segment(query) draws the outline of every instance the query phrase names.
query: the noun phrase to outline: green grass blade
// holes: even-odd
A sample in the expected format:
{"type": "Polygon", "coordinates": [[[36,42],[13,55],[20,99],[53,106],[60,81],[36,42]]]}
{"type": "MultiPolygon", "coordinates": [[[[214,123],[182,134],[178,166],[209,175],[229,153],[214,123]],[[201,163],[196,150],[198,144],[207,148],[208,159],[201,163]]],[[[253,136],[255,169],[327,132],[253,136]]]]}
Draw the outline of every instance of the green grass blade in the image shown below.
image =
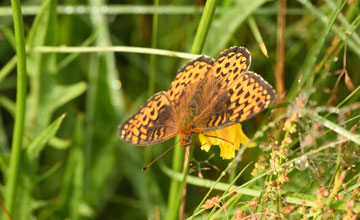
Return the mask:
{"type": "MultiPolygon", "coordinates": [[[[58,67],[57,71],[60,71],[67,66],[78,57],[79,57],[80,53],[75,52],[71,52],[71,54],[70,54],[62,60],[61,61],[58,65],[58,67]]],[[[98,29],[95,29],[90,36],[82,43],[80,47],[86,47],[90,45],[95,41],[98,34],[98,29]]]]}
{"type": "Polygon", "coordinates": [[[251,15],[248,19],[248,23],[251,30],[260,48],[260,49],[265,56],[268,57],[268,54],[266,46],[264,42],[261,34],[259,30],[254,17],[252,16],[251,15]]]}
{"type": "Polygon", "coordinates": [[[9,174],[8,178],[6,182],[6,207],[11,215],[14,211],[14,206],[16,197],[16,193],[18,184],[17,183],[20,172],[19,165],[20,165],[22,144],[23,140],[23,135],[25,118],[26,104],[26,90],[27,86],[26,65],[26,56],[25,47],[24,30],[21,9],[19,0],[12,0],[11,3],[13,11],[13,18],[14,24],[16,45],[17,63],[17,92],[16,105],[15,122],[12,143],[11,155],[10,160],[9,174]]]}
{"type": "Polygon", "coordinates": [[[10,44],[14,50],[16,50],[16,46],[15,37],[13,31],[5,26],[1,26],[0,24],[0,32],[2,32],[7,40],[10,44]]]}
{"type": "Polygon", "coordinates": [[[12,57],[6,64],[6,65],[3,66],[0,71],[0,84],[4,78],[9,74],[10,74],[13,69],[15,68],[17,61],[16,56],[12,57]]]}
{"type": "MultiPolygon", "coordinates": [[[[74,220],[81,219],[81,204],[83,204],[84,194],[83,196],[84,188],[84,167],[85,165],[83,148],[84,134],[84,115],[79,115],[76,120],[74,128],[73,141],[69,154],[64,174],[63,182],[63,186],[58,198],[59,202],[59,211],[63,218],[69,217],[74,220]]],[[[86,216],[89,217],[95,217],[93,216],[86,216]]]]}
{"type": "Polygon", "coordinates": [[[49,142],[52,137],[54,137],[60,126],[62,122],[65,117],[65,113],[59,117],[43,131],[36,137],[26,149],[26,150],[29,160],[36,160],[39,156],[41,152],[44,148],[47,143],[49,142]]]}
{"type": "MultiPolygon", "coordinates": [[[[151,54],[153,55],[150,55],[150,68],[149,73],[150,71],[149,77],[148,96],[149,97],[150,97],[154,94],[155,90],[156,70],[156,58],[155,54],[151,54]]],[[[152,48],[156,48],[157,47],[157,43],[158,23],[158,14],[159,0],[154,0],[154,9],[155,9],[152,20],[152,33],[151,46],[152,48]]]]}
{"type": "Polygon", "coordinates": [[[14,117],[15,116],[16,108],[16,103],[15,103],[7,97],[5,96],[0,96],[0,106],[1,106],[8,111],[8,113],[14,117]]]}
{"type": "Polygon", "coordinates": [[[298,79],[301,74],[301,79],[299,83],[298,80],[295,80],[293,84],[290,89],[286,98],[287,101],[292,101],[299,92],[304,87],[305,83],[310,86],[311,86],[313,76],[311,74],[312,69],[318,57],[323,46],[324,46],[325,40],[334,24],[338,16],[343,8],[346,4],[346,0],[343,0],[341,4],[337,9],[338,10],[334,11],[330,17],[330,20],[327,26],[324,30],[319,38],[309,53],[302,67],[299,71],[297,76],[295,79],[298,79]]]}
{"type": "Polygon", "coordinates": [[[79,82],[68,86],[58,86],[51,91],[46,97],[43,98],[47,99],[45,101],[46,105],[44,105],[44,109],[45,108],[51,112],[55,111],[56,109],[60,107],[83,94],[87,89],[87,83],[85,82],[79,82]]]}
{"type": "MultiPolygon", "coordinates": [[[[339,36],[343,40],[347,40],[348,45],[350,49],[354,51],[359,57],[360,55],[360,46],[357,41],[358,37],[359,38],[356,32],[352,31],[350,26],[349,26],[347,22],[346,24],[342,24],[346,27],[342,27],[335,24],[332,26],[333,32],[339,36]],[[347,38],[350,33],[351,37],[349,40],[347,38]]],[[[316,16],[319,20],[323,22],[325,26],[329,25],[329,20],[324,13],[317,9],[311,2],[304,0],[297,0],[302,4],[316,16]]],[[[337,11],[334,9],[338,9],[338,6],[332,6],[331,12],[332,11],[337,11]]],[[[341,14],[339,14],[338,18],[341,22],[341,14]]]]}
{"type": "Polygon", "coordinates": [[[218,0],[210,0],[212,1],[207,1],[200,21],[194,40],[192,47],[191,52],[196,54],[202,52],[205,42],[210,26],[211,22],[212,22],[216,7],[218,3],[218,0]]]}
{"type": "Polygon", "coordinates": [[[265,0],[246,0],[242,1],[237,1],[236,5],[235,5],[219,18],[215,20],[210,30],[208,39],[206,45],[208,45],[205,50],[206,54],[212,56],[216,55],[226,47],[231,37],[238,28],[246,19],[249,16],[259,7],[267,1],[265,0]]]}
{"type": "Polygon", "coordinates": [[[335,123],[323,117],[316,114],[308,114],[308,118],[309,116],[311,119],[320,123],[324,126],[332,130],[350,140],[359,145],[360,145],[360,135],[352,133],[349,131],[341,127],[335,123]]]}
{"type": "Polygon", "coordinates": [[[107,52],[114,52],[131,53],[148,54],[166,56],[172,57],[176,57],[188,59],[193,59],[198,57],[198,54],[193,54],[181,52],[167,50],[150,48],[141,47],[125,46],[104,46],[82,47],[72,47],[62,46],[56,47],[44,46],[40,46],[32,49],[32,51],[36,52],[45,53],[84,53],[107,52]]]}

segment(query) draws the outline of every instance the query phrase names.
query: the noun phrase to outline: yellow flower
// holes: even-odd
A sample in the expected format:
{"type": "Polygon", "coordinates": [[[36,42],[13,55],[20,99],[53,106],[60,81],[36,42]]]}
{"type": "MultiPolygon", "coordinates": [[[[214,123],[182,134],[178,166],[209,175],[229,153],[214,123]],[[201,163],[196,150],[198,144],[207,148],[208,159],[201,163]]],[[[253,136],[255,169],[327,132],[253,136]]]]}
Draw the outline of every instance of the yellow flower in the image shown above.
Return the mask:
{"type": "MultiPolygon", "coordinates": [[[[201,145],[201,149],[208,152],[212,145],[218,145],[220,148],[220,156],[224,159],[231,159],[235,157],[235,150],[239,150],[241,144],[246,144],[249,140],[247,136],[243,133],[241,124],[236,124],[222,129],[211,131],[205,132],[199,134],[199,138],[201,145]]],[[[255,143],[249,143],[247,147],[255,147],[255,143]]]]}

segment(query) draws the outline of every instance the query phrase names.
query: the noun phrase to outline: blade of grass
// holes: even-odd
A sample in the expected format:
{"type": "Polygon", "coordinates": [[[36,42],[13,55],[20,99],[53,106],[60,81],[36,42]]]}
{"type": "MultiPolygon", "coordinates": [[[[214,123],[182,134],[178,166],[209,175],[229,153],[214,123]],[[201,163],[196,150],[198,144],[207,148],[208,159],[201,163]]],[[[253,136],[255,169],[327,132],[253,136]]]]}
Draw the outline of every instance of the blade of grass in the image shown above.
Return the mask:
{"type": "Polygon", "coordinates": [[[338,108],[344,105],[344,103],[345,103],[350,99],[356,94],[360,91],[360,86],[359,86],[353,91],[345,98],[335,107],[338,108]]]}
{"type": "Polygon", "coordinates": [[[295,78],[295,80],[292,85],[286,98],[286,100],[290,103],[305,85],[306,82],[307,87],[311,85],[313,80],[311,79],[315,76],[312,76],[311,73],[312,69],[320,53],[321,48],[324,46],[326,37],[327,37],[336,20],[336,19],[346,4],[347,0],[342,0],[341,5],[338,7],[336,11],[334,11],[330,17],[330,20],[328,24],[315,44],[310,51],[303,65],[295,78]],[[301,79],[299,83],[298,80],[301,75],[301,79]]]}
{"type": "MultiPolygon", "coordinates": [[[[149,97],[153,95],[155,91],[155,87],[156,67],[156,58],[155,54],[151,54],[150,57],[150,71],[149,78],[148,97],[149,97]]],[[[154,12],[152,22],[152,33],[151,48],[156,48],[157,46],[157,42],[158,22],[158,14],[159,0],[154,0],[154,12]]]]}
{"type": "MultiPolygon", "coordinates": [[[[345,19],[344,15],[340,14],[338,19],[341,23],[342,24],[343,24],[346,29],[349,29],[351,25],[350,24],[346,18],[345,19]]],[[[355,44],[356,43],[359,47],[360,45],[360,40],[359,36],[356,32],[354,33],[353,33],[351,37],[355,44]]],[[[337,6],[334,2],[329,0],[325,0],[326,4],[329,5],[332,10],[336,10],[337,6]]]]}
{"type": "Polygon", "coordinates": [[[14,50],[16,50],[16,46],[15,37],[13,31],[6,27],[7,26],[1,26],[0,24],[0,32],[2,32],[7,40],[14,50]]]}
{"type": "MultiPolygon", "coordinates": [[[[90,14],[93,10],[97,11],[101,11],[104,15],[112,15],[133,14],[137,15],[146,14],[153,14],[155,10],[153,6],[147,5],[142,5],[138,4],[134,5],[129,4],[123,5],[117,5],[115,4],[98,6],[78,5],[68,5],[64,4],[57,7],[57,13],[60,15],[66,14],[65,15],[71,14],[75,15],[84,14],[90,14]]],[[[170,5],[160,5],[158,11],[159,14],[166,14],[175,15],[182,14],[186,15],[187,14],[192,15],[203,12],[203,8],[198,6],[170,5]]],[[[22,6],[23,15],[36,15],[39,11],[40,6],[30,5],[22,6]]],[[[255,11],[254,14],[263,15],[273,15],[277,12],[276,8],[272,7],[268,7],[266,8],[260,8],[255,11]]],[[[0,9],[0,17],[12,16],[11,7],[6,6],[2,6],[0,9]]],[[[292,15],[303,15],[305,11],[301,8],[290,8],[287,10],[287,14],[292,15]]],[[[220,8],[214,13],[227,13],[228,8],[220,8]]]]}
{"type": "MultiPolygon", "coordinates": [[[[84,177],[83,179],[84,171],[84,166],[85,164],[83,150],[84,133],[83,124],[84,115],[79,115],[76,120],[75,125],[73,139],[73,143],[71,148],[67,162],[63,180],[63,186],[59,196],[59,205],[63,212],[66,212],[65,217],[67,216],[75,220],[80,218],[81,214],[81,204],[84,203],[83,198],[83,185],[84,177]]],[[[90,217],[95,217],[93,216],[87,216],[90,217]]]]}
{"type": "Polygon", "coordinates": [[[153,54],[172,57],[176,57],[189,59],[193,59],[198,57],[199,55],[198,54],[194,54],[179,52],[160,49],[148,48],[139,47],[125,46],[104,46],[82,47],[72,47],[62,46],[56,47],[44,46],[40,46],[32,49],[32,51],[36,52],[47,53],[83,53],[106,52],[115,52],[132,53],[149,54],[153,54]]]}
{"type": "Polygon", "coordinates": [[[200,53],[203,51],[204,46],[205,42],[210,26],[211,22],[212,22],[216,7],[218,3],[218,0],[212,0],[206,2],[204,10],[197,30],[192,47],[191,52],[195,54],[200,53]]]}
{"type": "Polygon", "coordinates": [[[59,117],[50,125],[35,138],[32,142],[27,148],[26,150],[29,160],[36,160],[45,146],[48,141],[53,137],[54,137],[66,115],[67,114],[64,114],[59,117]]]}
{"type": "Polygon", "coordinates": [[[16,44],[17,64],[17,86],[16,103],[15,122],[13,134],[11,153],[10,161],[9,174],[10,174],[6,182],[6,206],[10,214],[12,215],[14,211],[14,206],[16,197],[17,183],[20,172],[19,166],[21,158],[21,153],[23,138],[24,127],[26,106],[26,90],[27,86],[26,63],[26,56],[25,47],[24,30],[21,9],[19,0],[11,0],[11,4],[13,11],[13,16],[15,35],[16,44]]]}
{"type": "Polygon", "coordinates": [[[0,84],[4,78],[9,74],[10,74],[13,69],[15,68],[17,61],[16,56],[12,57],[6,64],[7,65],[4,65],[0,71],[0,84]]]}
{"type": "MultiPolygon", "coordinates": [[[[233,167],[235,162],[236,162],[236,159],[233,159],[228,165],[226,169],[223,171],[214,184],[208,191],[208,192],[196,209],[193,213],[193,214],[198,212],[201,207],[201,205],[205,202],[206,198],[208,198],[210,194],[213,190],[216,184],[219,183],[219,182],[223,176],[225,176],[229,169],[233,167]]],[[[236,181],[244,172],[251,164],[252,163],[248,163],[237,175],[234,180],[230,183],[228,188],[224,191],[223,195],[221,196],[219,200],[222,200],[226,198],[226,196],[225,196],[234,185],[236,181]]],[[[208,213],[207,220],[212,219],[216,216],[212,215],[214,214],[217,208],[215,205],[209,214],[208,213]]],[[[188,218],[191,219],[192,219],[192,217],[188,218]]]]}
{"type": "Polygon", "coordinates": [[[268,58],[268,54],[266,46],[264,42],[261,34],[259,30],[254,17],[252,16],[250,16],[247,21],[248,21],[248,24],[258,44],[260,49],[264,55],[268,58]]]}
{"type": "Polygon", "coordinates": [[[206,47],[205,51],[207,55],[214,56],[218,54],[222,50],[225,48],[230,39],[238,28],[246,19],[250,15],[259,7],[267,1],[265,0],[246,0],[242,1],[237,1],[236,5],[235,5],[219,18],[215,20],[210,30],[209,35],[207,42],[208,47],[206,47]]]}
{"type": "MultiPolygon", "coordinates": [[[[58,65],[58,67],[57,71],[61,71],[62,69],[68,65],[80,55],[80,53],[72,52],[70,54],[62,60],[61,61],[58,65]]],[[[95,29],[92,33],[81,45],[81,47],[86,47],[90,45],[95,41],[98,34],[98,29],[95,29]]]]}
{"type": "Polygon", "coordinates": [[[313,120],[318,122],[322,124],[324,126],[343,136],[348,139],[359,145],[360,145],[360,135],[352,133],[349,131],[341,127],[335,123],[323,117],[316,114],[307,114],[307,116],[313,120]]]}
{"type": "MultiPolygon", "coordinates": [[[[8,158],[10,154],[10,147],[8,141],[8,137],[5,131],[4,126],[3,116],[0,113],[0,172],[2,172],[4,180],[5,179],[7,179],[7,175],[8,167],[8,158]]],[[[1,113],[1,109],[0,107],[0,111],[1,113]]]]}
{"type": "MultiPolygon", "coordinates": [[[[181,187],[180,188],[181,182],[180,184],[181,179],[174,180],[176,179],[172,178],[170,183],[168,200],[167,209],[167,215],[166,219],[176,219],[178,215],[178,208],[177,204],[178,202],[177,198],[178,192],[181,187]]],[[[183,165],[183,156],[185,152],[184,148],[183,148],[178,145],[174,149],[172,165],[172,170],[176,171],[177,172],[181,172],[182,168],[183,168],[182,163],[183,165]]],[[[177,143],[181,140],[179,140],[179,135],[177,135],[175,139],[175,143],[177,143]]]]}
{"type": "MultiPolygon", "coordinates": [[[[149,81],[148,82],[148,97],[151,97],[155,92],[156,71],[156,55],[151,53],[150,58],[149,81]]],[[[159,0],[154,0],[154,9],[155,9],[152,20],[152,33],[151,44],[151,48],[156,48],[157,46],[157,42],[158,22],[158,15],[157,10],[159,6],[159,0]]],[[[146,148],[144,154],[144,158],[145,164],[147,164],[151,161],[152,149],[153,148],[146,148]]]]}
{"type": "MultiPolygon", "coordinates": [[[[27,37],[26,44],[27,47],[32,46],[33,46],[33,36],[36,31],[35,30],[37,29],[41,22],[40,22],[43,18],[48,7],[50,3],[50,1],[49,0],[45,0],[42,4],[40,8],[39,6],[37,13],[37,16],[36,16],[32,26],[27,37]]],[[[16,65],[17,61],[16,55],[10,59],[10,61],[1,69],[0,74],[0,82],[13,70],[16,65]]],[[[37,36],[38,41],[40,41],[41,36],[37,36]]]]}
{"type": "MultiPolygon", "coordinates": [[[[326,27],[327,24],[328,26],[331,21],[331,18],[330,20],[319,10],[310,2],[305,0],[299,0],[297,1],[303,5],[315,15],[319,20],[323,22],[326,27]]],[[[335,34],[336,33],[342,40],[346,40],[348,35],[347,30],[343,32],[343,28],[339,28],[335,23],[332,28],[333,28],[335,34]]],[[[356,44],[352,39],[349,39],[347,42],[348,45],[350,49],[352,49],[359,57],[360,55],[360,45],[356,44]]],[[[337,10],[333,10],[334,12],[337,10]]],[[[339,9],[339,7],[336,8],[339,9]]]]}
{"type": "MultiPolygon", "coordinates": [[[[50,95],[56,85],[55,72],[56,74],[56,54],[51,54],[45,55],[38,53],[29,53],[27,60],[27,65],[28,67],[27,72],[31,75],[29,83],[30,89],[27,105],[29,111],[27,111],[26,123],[27,127],[26,133],[31,136],[37,136],[41,131],[47,127],[51,120],[51,113],[47,112],[47,109],[45,105],[51,106],[52,102],[46,102],[50,95]]],[[[26,44],[27,48],[31,48],[35,46],[51,45],[55,45],[56,41],[56,30],[57,18],[55,13],[56,11],[56,1],[52,0],[46,0],[42,2],[41,9],[35,18],[27,36],[27,40],[26,44]]]]}
{"type": "Polygon", "coordinates": [[[16,108],[16,103],[15,103],[10,99],[8,97],[4,96],[1,95],[0,98],[0,105],[4,107],[3,108],[7,110],[10,115],[14,117],[15,116],[16,108]]]}

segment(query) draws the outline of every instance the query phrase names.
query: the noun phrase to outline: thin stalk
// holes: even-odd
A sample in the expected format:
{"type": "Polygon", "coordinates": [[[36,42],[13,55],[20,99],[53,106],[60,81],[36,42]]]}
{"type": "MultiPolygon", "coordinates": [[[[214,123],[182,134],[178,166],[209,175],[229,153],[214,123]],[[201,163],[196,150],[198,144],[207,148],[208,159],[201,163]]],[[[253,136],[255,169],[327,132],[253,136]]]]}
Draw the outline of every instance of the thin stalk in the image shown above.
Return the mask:
{"type": "Polygon", "coordinates": [[[7,189],[6,194],[6,206],[10,214],[13,214],[16,195],[17,186],[19,186],[18,181],[20,170],[19,166],[21,159],[21,153],[23,138],[23,134],[25,118],[26,90],[26,83],[27,79],[26,72],[26,57],[25,44],[23,23],[21,9],[19,0],[11,0],[11,3],[13,11],[13,16],[15,35],[16,44],[17,64],[17,89],[16,102],[15,123],[14,127],[13,136],[12,146],[10,160],[10,166],[8,178],[6,184],[7,189]]]}
{"type": "MultiPolygon", "coordinates": [[[[150,67],[149,72],[150,72],[149,76],[148,87],[148,97],[150,97],[154,94],[155,90],[156,70],[156,55],[151,53],[150,58],[150,67]]],[[[159,0],[154,0],[154,8],[155,10],[153,15],[152,24],[152,40],[151,45],[152,49],[157,47],[157,42],[158,22],[158,12],[159,0]]],[[[145,149],[144,155],[144,159],[145,163],[149,163],[152,153],[152,147],[151,149],[150,147],[145,149]]]]}
{"type": "Polygon", "coordinates": [[[11,58],[3,67],[0,71],[0,84],[4,78],[9,74],[10,74],[13,69],[16,65],[17,61],[16,56],[15,56],[11,58]]]}
{"type": "MultiPolygon", "coordinates": [[[[226,197],[227,193],[231,190],[231,188],[235,183],[238,179],[244,172],[252,163],[253,162],[251,162],[244,167],[230,183],[228,187],[224,192],[223,194],[219,199],[219,201],[224,201],[226,197]]],[[[203,199],[197,208],[196,212],[199,208],[202,205],[206,198],[208,198],[208,197],[215,186],[221,179],[218,178],[218,179],[210,189],[207,194],[203,199]]],[[[207,220],[214,219],[215,219],[217,214],[215,212],[217,208],[215,205],[209,214],[208,213],[207,220]]],[[[235,159],[231,161],[226,169],[222,174],[231,172],[230,169],[235,166],[236,166],[236,159],[237,161],[236,157],[235,159]]],[[[226,205],[224,204],[219,210],[219,211],[222,209],[226,210],[224,206],[226,205]]],[[[231,197],[229,200],[235,199],[235,197],[231,197]]],[[[191,216],[190,219],[192,218],[191,216]]]]}
{"type": "MultiPolygon", "coordinates": [[[[205,6],[204,11],[199,24],[194,41],[191,52],[193,54],[199,54],[202,52],[207,34],[217,5],[217,0],[208,0],[205,6]]],[[[167,219],[177,219],[179,215],[178,216],[180,201],[187,195],[182,195],[183,189],[188,184],[185,184],[187,177],[189,166],[186,166],[182,181],[180,183],[175,179],[171,179],[171,184],[169,196],[168,210],[167,219]],[[177,196],[180,194],[177,192],[181,192],[180,196],[177,196]]],[[[173,168],[174,170],[179,168],[184,160],[184,150],[180,146],[180,142],[178,142],[177,146],[175,146],[174,154],[173,157],[175,162],[175,159],[177,164],[173,163],[173,168]]],[[[192,157],[193,150],[190,150],[189,157],[189,161],[192,157]]],[[[179,137],[176,138],[179,140],[179,137]]]]}
{"type": "Polygon", "coordinates": [[[84,53],[107,52],[115,52],[132,53],[149,54],[153,54],[172,57],[176,57],[189,59],[193,59],[198,57],[200,55],[173,51],[158,49],[146,48],[142,47],[122,46],[99,46],[83,47],[85,46],[79,47],[73,47],[61,46],[57,47],[51,46],[41,46],[37,47],[31,48],[31,52],[50,53],[84,53]]]}
{"type": "MultiPolygon", "coordinates": [[[[177,218],[178,208],[176,205],[176,199],[178,194],[178,190],[180,189],[181,182],[173,178],[171,180],[169,192],[168,202],[167,207],[168,207],[168,211],[166,217],[166,219],[175,219],[177,218]]],[[[185,152],[183,148],[179,146],[179,144],[176,144],[174,151],[173,158],[172,169],[175,171],[180,172],[182,168],[183,158],[184,152],[185,152]]],[[[179,136],[176,136],[175,141],[177,143],[179,142],[179,136]]]]}
{"type": "MultiPolygon", "coordinates": [[[[155,88],[156,68],[156,56],[155,54],[151,54],[150,57],[150,69],[148,93],[148,97],[150,97],[154,92],[155,88]]],[[[152,48],[156,48],[157,46],[157,41],[158,21],[158,12],[159,0],[154,0],[154,8],[155,10],[153,15],[152,24],[152,39],[151,46],[152,48]]]]}
{"type": "Polygon", "coordinates": [[[310,113],[306,115],[313,120],[320,123],[324,126],[335,132],[344,137],[350,140],[359,145],[360,145],[360,136],[359,134],[355,134],[349,131],[333,122],[317,114],[310,114],[310,113]]]}
{"type": "MultiPolygon", "coordinates": [[[[182,188],[181,198],[181,202],[179,214],[179,219],[182,220],[184,219],[185,213],[186,198],[187,188],[187,183],[186,179],[189,172],[190,167],[189,162],[191,159],[192,153],[194,148],[191,148],[191,146],[189,146],[186,148],[185,161],[184,159],[183,172],[183,179],[182,184],[183,184],[182,188]]],[[[178,200],[179,202],[180,200],[180,199],[178,200]]]]}
{"type": "MultiPolygon", "coordinates": [[[[128,5],[120,4],[116,4],[96,6],[82,5],[76,5],[65,4],[57,6],[57,14],[62,15],[77,15],[90,14],[94,11],[99,11],[105,15],[115,15],[132,14],[136,15],[145,14],[153,14],[155,10],[153,6],[149,5],[143,5],[135,4],[137,5],[126,4],[128,5]]],[[[184,15],[191,14],[189,15],[199,14],[202,12],[203,8],[199,6],[169,5],[160,5],[158,11],[159,14],[176,15],[184,15]]],[[[27,6],[22,6],[23,15],[35,15],[40,11],[40,6],[29,5],[27,6]]],[[[253,13],[259,15],[273,15],[277,12],[276,8],[272,7],[259,8],[253,13]]],[[[292,15],[304,15],[304,9],[299,7],[295,7],[287,9],[287,14],[292,15]]],[[[7,6],[0,6],[0,17],[5,17],[12,16],[11,8],[7,6]]],[[[229,7],[221,7],[215,12],[220,15],[229,11],[229,7]]]]}
{"type": "Polygon", "coordinates": [[[250,16],[247,21],[250,28],[258,44],[260,49],[265,56],[268,57],[268,54],[266,46],[264,42],[261,34],[255,20],[253,16],[250,16]]]}
{"type": "Polygon", "coordinates": [[[191,53],[197,54],[202,52],[207,34],[211,23],[212,22],[216,7],[218,3],[218,0],[210,0],[206,2],[206,3],[203,14],[200,21],[193,44],[192,48],[191,53]]]}
{"type": "MultiPolygon", "coordinates": [[[[282,0],[279,2],[279,6],[277,20],[277,49],[276,68],[275,75],[276,81],[277,103],[280,104],[284,102],[285,84],[284,78],[285,48],[285,37],[286,15],[286,0],[282,0]]],[[[284,108],[280,108],[278,112],[278,114],[282,114],[284,112],[284,108]]]]}

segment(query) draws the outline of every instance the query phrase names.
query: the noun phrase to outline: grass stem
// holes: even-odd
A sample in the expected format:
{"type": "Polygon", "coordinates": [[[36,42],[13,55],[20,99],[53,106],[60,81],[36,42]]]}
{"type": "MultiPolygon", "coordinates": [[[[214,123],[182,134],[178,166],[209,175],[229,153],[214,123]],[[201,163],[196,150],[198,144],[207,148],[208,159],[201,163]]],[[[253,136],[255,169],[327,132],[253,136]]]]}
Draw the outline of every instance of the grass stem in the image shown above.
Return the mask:
{"type": "Polygon", "coordinates": [[[8,210],[10,214],[13,214],[16,196],[17,186],[19,186],[18,179],[20,172],[21,152],[22,148],[24,125],[25,119],[26,97],[27,80],[26,69],[26,56],[25,47],[24,30],[21,9],[19,0],[11,0],[11,3],[13,11],[13,16],[15,35],[16,43],[17,65],[17,85],[16,104],[15,123],[13,133],[13,139],[10,160],[10,166],[8,178],[6,185],[6,205],[8,210]]]}

